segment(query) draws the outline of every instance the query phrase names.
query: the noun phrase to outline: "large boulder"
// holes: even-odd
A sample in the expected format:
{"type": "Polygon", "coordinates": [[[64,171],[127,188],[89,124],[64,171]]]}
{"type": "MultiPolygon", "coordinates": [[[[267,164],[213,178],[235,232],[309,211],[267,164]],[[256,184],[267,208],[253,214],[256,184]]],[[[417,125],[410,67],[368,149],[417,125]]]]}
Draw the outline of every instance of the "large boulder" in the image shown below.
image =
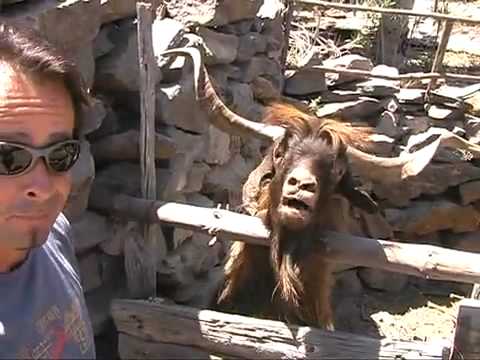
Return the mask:
{"type": "Polygon", "coordinates": [[[94,40],[100,28],[100,14],[101,0],[92,0],[88,1],[78,0],[48,1],[40,0],[31,2],[21,11],[15,11],[2,13],[2,18],[27,26],[35,28],[50,41],[61,48],[67,50],[78,49],[80,45],[84,45],[94,40]]]}
{"type": "Polygon", "coordinates": [[[136,0],[101,0],[101,20],[102,24],[109,23],[117,20],[126,18],[131,17],[136,15],[136,0]]]}
{"type": "Polygon", "coordinates": [[[167,8],[170,15],[174,18],[187,24],[197,24],[211,26],[215,26],[224,25],[242,20],[255,18],[258,11],[263,3],[261,0],[245,0],[241,1],[235,0],[192,0],[188,1],[180,0],[171,0],[167,2],[167,8]]]}

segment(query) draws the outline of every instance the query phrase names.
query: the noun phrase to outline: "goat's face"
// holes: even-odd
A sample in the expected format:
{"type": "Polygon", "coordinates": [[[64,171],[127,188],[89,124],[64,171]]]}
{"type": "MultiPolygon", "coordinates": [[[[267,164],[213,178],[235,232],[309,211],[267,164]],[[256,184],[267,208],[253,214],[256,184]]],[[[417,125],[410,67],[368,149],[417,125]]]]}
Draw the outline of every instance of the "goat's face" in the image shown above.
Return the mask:
{"type": "Polygon", "coordinates": [[[270,196],[271,202],[270,213],[273,222],[283,227],[293,230],[305,229],[321,220],[320,212],[347,172],[346,147],[340,142],[334,142],[326,136],[311,136],[303,137],[287,134],[283,140],[273,146],[274,172],[270,188],[270,196]]]}

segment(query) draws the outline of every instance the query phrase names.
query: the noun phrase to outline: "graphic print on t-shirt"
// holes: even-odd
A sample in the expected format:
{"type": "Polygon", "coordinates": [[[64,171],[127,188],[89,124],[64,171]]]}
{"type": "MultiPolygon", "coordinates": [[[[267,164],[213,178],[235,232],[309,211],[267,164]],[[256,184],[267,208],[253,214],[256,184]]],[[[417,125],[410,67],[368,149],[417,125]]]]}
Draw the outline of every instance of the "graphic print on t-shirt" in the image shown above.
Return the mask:
{"type": "Polygon", "coordinates": [[[92,345],[90,339],[87,325],[81,316],[81,308],[78,299],[74,299],[70,305],[65,310],[61,311],[58,305],[53,305],[35,321],[39,341],[35,344],[25,344],[18,354],[18,358],[49,359],[56,359],[61,358],[66,347],[76,347],[81,354],[85,354],[90,350],[92,345]]]}

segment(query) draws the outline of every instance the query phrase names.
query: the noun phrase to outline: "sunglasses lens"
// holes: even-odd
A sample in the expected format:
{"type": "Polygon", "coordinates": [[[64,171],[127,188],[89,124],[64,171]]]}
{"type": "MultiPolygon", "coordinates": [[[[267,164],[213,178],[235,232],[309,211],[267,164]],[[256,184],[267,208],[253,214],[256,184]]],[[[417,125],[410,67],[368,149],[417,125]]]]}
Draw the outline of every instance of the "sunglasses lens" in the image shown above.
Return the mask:
{"type": "Polygon", "coordinates": [[[80,143],[72,141],[60,144],[51,150],[48,156],[48,162],[50,167],[55,171],[59,172],[63,172],[67,171],[72,168],[79,156],[80,152],[80,143]]]}
{"type": "Polygon", "coordinates": [[[0,175],[15,175],[20,173],[26,169],[30,164],[32,160],[32,156],[29,151],[21,147],[15,145],[5,144],[0,144],[0,175]]]}

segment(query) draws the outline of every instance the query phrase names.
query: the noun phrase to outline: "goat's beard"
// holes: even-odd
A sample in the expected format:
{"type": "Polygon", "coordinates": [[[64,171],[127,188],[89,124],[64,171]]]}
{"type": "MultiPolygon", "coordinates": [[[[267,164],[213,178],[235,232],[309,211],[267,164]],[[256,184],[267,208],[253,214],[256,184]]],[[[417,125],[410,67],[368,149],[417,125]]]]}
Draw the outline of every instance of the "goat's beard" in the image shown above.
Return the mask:
{"type": "Polygon", "coordinates": [[[303,282],[301,278],[301,262],[303,257],[309,252],[314,239],[316,225],[312,223],[307,223],[301,228],[293,230],[286,224],[275,217],[280,214],[273,212],[271,235],[271,250],[270,250],[272,266],[277,283],[274,294],[284,307],[287,314],[293,310],[295,313],[291,315],[301,318],[301,314],[298,310],[302,308],[302,301],[305,291],[303,282]]]}

